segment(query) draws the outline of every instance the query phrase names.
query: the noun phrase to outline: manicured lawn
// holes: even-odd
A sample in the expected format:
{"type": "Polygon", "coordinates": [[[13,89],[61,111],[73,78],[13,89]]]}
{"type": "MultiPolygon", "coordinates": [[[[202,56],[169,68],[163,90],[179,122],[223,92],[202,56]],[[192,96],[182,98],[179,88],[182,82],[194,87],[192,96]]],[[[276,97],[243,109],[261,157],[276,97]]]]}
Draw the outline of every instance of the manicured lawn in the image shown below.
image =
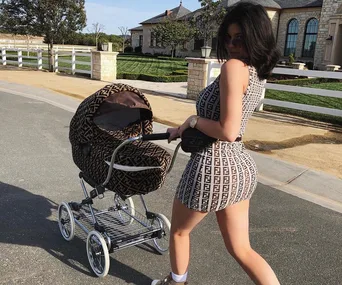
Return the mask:
{"type": "MultiPolygon", "coordinates": [[[[290,102],[323,107],[342,110],[342,98],[323,97],[323,96],[312,95],[282,91],[274,90],[266,90],[265,98],[271,99],[290,102]]],[[[300,116],[315,120],[324,121],[336,124],[342,124],[342,118],[338,117],[315,113],[303,111],[280,107],[270,106],[266,105],[264,108],[265,110],[283,113],[300,116]]],[[[342,91],[342,82],[332,82],[330,83],[311,84],[304,87],[342,91]]]]}
{"type": "MultiPolygon", "coordinates": [[[[187,68],[187,62],[183,59],[169,59],[165,57],[151,57],[135,55],[119,55],[117,65],[117,73],[120,74],[126,73],[131,74],[136,74],[163,75],[170,75],[176,71],[184,71],[186,74],[187,68]]],[[[89,66],[80,64],[76,64],[76,69],[86,70],[90,70],[92,68],[89,66]]],[[[90,57],[77,56],[76,61],[90,62],[90,57]]],[[[66,67],[71,68],[71,63],[58,62],[60,67],[66,67]]],[[[67,60],[71,60],[71,55],[64,56],[60,56],[59,59],[67,60]]],[[[15,52],[8,52],[7,57],[8,60],[17,60],[17,58],[12,58],[9,56],[15,52]]],[[[34,59],[23,59],[23,61],[35,63],[38,62],[34,59]]],[[[43,65],[48,63],[47,59],[43,59],[43,65]]],[[[32,52],[31,51],[30,56],[36,56],[36,53],[32,52]]],[[[47,58],[48,54],[44,52],[43,57],[47,58]]],[[[23,56],[27,55],[24,51],[23,56]]]]}
{"type": "Polygon", "coordinates": [[[187,72],[187,62],[183,59],[168,59],[164,57],[150,57],[130,55],[129,56],[123,55],[118,55],[118,62],[117,71],[119,74],[126,73],[138,74],[161,75],[171,75],[173,72],[182,70],[187,72]]]}

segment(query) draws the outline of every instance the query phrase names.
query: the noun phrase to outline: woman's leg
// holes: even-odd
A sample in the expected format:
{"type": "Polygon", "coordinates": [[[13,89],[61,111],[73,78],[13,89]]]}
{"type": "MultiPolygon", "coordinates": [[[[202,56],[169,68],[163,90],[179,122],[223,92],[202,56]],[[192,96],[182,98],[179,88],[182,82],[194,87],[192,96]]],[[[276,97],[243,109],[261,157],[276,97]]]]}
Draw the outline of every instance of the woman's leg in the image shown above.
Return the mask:
{"type": "Polygon", "coordinates": [[[208,213],[200,212],[189,209],[184,205],[177,199],[175,199],[173,205],[171,226],[170,247],[170,258],[172,271],[174,274],[181,275],[185,274],[187,271],[189,262],[190,254],[190,233],[195,227],[208,213]]]}
{"type": "Polygon", "coordinates": [[[280,284],[274,272],[265,260],[251,248],[249,237],[249,200],[247,200],[227,207],[223,210],[216,212],[217,219],[226,247],[229,252],[238,262],[254,282],[261,285],[275,285],[280,284]]]}

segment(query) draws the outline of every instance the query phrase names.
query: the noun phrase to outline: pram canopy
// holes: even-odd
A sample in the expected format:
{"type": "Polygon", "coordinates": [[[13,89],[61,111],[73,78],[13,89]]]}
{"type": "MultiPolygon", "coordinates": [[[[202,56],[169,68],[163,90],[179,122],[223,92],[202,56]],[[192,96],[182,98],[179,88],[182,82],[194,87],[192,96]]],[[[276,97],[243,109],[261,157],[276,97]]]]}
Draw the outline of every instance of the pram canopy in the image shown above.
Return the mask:
{"type": "MultiPolygon", "coordinates": [[[[85,175],[91,179],[88,183],[94,187],[92,180],[98,185],[104,182],[108,173],[110,160],[114,150],[124,141],[132,137],[136,137],[142,134],[151,134],[153,114],[151,107],[147,99],[137,88],[124,84],[112,84],[104,87],[85,99],[79,106],[70,123],[69,139],[72,147],[72,154],[74,162],[85,175]]],[[[171,160],[171,155],[158,145],[145,141],[135,141],[122,147],[115,159],[115,167],[112,172],[110,180],[105,188],[118,193],[122,197],[127,197],[138,194],[146,194],[160,188],[165,178],[167,169],[171,160]]]]}

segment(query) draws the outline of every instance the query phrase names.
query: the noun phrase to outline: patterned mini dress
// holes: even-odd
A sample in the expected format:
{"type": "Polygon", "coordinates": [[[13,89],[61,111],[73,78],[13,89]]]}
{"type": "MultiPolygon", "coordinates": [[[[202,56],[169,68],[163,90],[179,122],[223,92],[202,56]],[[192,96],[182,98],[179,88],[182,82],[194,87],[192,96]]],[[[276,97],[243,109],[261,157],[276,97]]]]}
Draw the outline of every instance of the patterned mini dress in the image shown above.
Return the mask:
{"type": "MultiPolygon", "coordinates": [[[[257,185],[257,168],[255,162],[246,150],[243,142],[231,142],[218,140],[201,152],[196,153],[192,153],[177,187],[176,196],[183,204],[189,208],[197,211],[208,212],[219,211],[230,205],[237,203],[244,200],[250,199],[257,185]]],[[[242,104],[243,104],[241,125],[239,134],[240,138],[244,135],[245,129],[248,121],[261,99],[265,82],[265,80],[260,80],[254,67],[248,65],[249,73],[249,81],[247,89],[243,97],[242,104]]],[[[201,117],[217,121],[220,119],[220,76],[218,76],[215,81],[203,90],[199,95],[196,104],[197,115],[201,117]]]]}

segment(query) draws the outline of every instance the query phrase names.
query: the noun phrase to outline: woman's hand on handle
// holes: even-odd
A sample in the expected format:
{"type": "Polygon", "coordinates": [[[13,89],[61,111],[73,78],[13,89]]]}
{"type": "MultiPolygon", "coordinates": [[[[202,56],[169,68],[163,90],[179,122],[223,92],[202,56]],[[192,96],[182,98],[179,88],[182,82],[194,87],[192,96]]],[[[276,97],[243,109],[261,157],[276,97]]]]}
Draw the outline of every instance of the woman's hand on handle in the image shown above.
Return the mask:
{"type": "Polygon", "coordinates": [[[170,138],[169,136],[168,143],[169,143],[174,140],[175,140],[180,137],[179,132],[179,128],[170,128],[166,130],[168,131],[166,132],[170,133],[170,138]]]}

